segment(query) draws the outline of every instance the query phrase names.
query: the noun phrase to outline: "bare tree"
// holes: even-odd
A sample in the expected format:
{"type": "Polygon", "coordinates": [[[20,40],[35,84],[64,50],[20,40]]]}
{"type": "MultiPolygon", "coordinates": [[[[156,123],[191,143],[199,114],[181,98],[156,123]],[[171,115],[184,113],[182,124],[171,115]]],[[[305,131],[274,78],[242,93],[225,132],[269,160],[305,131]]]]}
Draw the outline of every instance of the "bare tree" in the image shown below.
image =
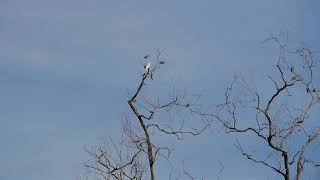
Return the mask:
{"type": "Polygon", "coordinates": [[[199,109],[192,109],[193,112],[202,116],[209,116],[214,118],[216,123],[222,125],[226,133],[232,133],[237,135],[236,146],[244,157],[249,160],[269,168],[281,176],[286,180],[293,179],[300,180],[302,175],[303,170],[307,164],[316,167],[320,166],[319,157],[312,156],[308,157],[308,148],[314,143],[319,143],[320,130],[319,121],[319,114],[316,114],[320,99],[319,84],[315,76],[316,68],[316,62],[314,59],[314,54],[309,48],[299,48],[294,51],[289,51],[285,40],[284,44],[278,37],[271,35],[268,40],[273,40],[279,46],[279,56],[275,67],[278,74],[278,77],[267,76],[271,83],[274,87],[274,91],[266,97],[254,86],[250,85],[247,79],[242,76],[236,76],[230,86],[226,90],[224,94],[224,103],[217,105],[217,111],[213,113],[207,113],[199,109]],[[257,147],[266,147],[261,151],[257,151],[250,153],[238,139],[244,135],[254,137],[261,142],[257,147]],[[294,59],[288,59],[287,54],[294,59]]]}
{"type": "Polygon", "coordinates": [[[107,143],[107,149],[100,146],[94,150],[87,150],[92,158],[86,166],[90,171],[90,173],[106,180],[118,179],[116,180],[135,179],[137,180],[146,179],[156,180],[155,165],[159,158],[169,159],[172,149],[169,145],[159,145],[152,137],[160,137],[160,134],[174,136],[179,140],[183,139],[186,134],[196,136],[203,132],[208,126],[208,122],[202,120],[200,127],[192,128],[186,126],[187,120],[183,118],[179,120],[168,118],[160,118],[160,115],[167,113],[188,113],[188,108],[193,106],[196,102],[196,98],[189,101],[184,97],[187,95],[176,92],[173,92],[166,102],[162,103],[159,97],[153,98],[143,94],[148,83],[151,83],[157,71],[166,61],[160,55],[160,51],[156,51],[153,61],[150,55],[145,55],[143,64],[144,70],[137,87],[129,98],[128,103],[134,120],[127,116],[123,119],[122,138],[119,142],[115,142],[111,137],[107,143]]]}
{"type": "MultiPolygon", "coordinates": [[[[194,136],[198,135],[208,128],[211,123],[216,127],[220,126],[227,133],[236,134],[236,141],[235,146],[246,159],[271,169],[275,173],[287,180],[293,179],[300,180],[304,169],[313,167],[320,168],[320,159],[309,153],[310,147],[319,144],[320,126],[317,114],[320,101],[319,80],[314,52],[307,48],[298,48],[292,52],[288,49],[286,37],[284,43],[278,37],[271,35],[269,40],[275,41],[279,49],[279,54],[275,68],[276,76],[266,75],[268,81],[262,83],[267,90],[260,90],[248,83],[247,79],[240,75],[235,76],[231,84],[224,93],[224,102],[218,105],[216,111],[210,112],[201,109],[202,105],[197,104],[200,96],[188,100],[185,93],[175,91],[165,100],[154,95],[149,96],[146,92],[149,83],[156,79],[157,70],[166,62],[160,55],[160,51],[156,52],[154,56],[148,55],[144,56],[143,72],[136,88],[132,93],[127,101],[131,113],[124,117],[121,140],[116,141],[110,137],[105,146],[99,146],[93,150],[87,150],[91,158],[86,166],[97,179],[111,180],[115,179],[119,180],[134,179],[138,180],[147,179],[155,180],[157,176],[157,168],[161,159],[170,160],[172,149],[168,144],[162,144],[156,141],[163,135],[172,136],[179,140],[183,139],[186,134],[194,136]],[[240,143],[242,137],[254,138],[258,143],[255,148],[265,147],[263,150],[257,151],[246,143],[240,143]],[[200,126],[195,127],[188,125],[188,119],[199,124],[198,117],[203,120],[200,126]],[[188,118],[177,119],[170,116],[181,113],[187,114],[188,118]],[[164,114],[170,114],[164,118],[164,114]],[[273,89],[271,93],[269,88],[273,89]]],[[[179,179],[183,178],[196,179],[189,171],[184,168],[177,175],[169,174],[169,179],[179,179]]],[[[220,170],[216,177],[220,180],[224,165],[219,161],[220,170]]]]}
{"type": "Polygon", "coordinates": [[[86,165],[87,169],[89,170],[89,174],[94,176],[98,179],[103,178],[101,179],[108,180],[114,179],[121,180],[128,179],[137,180],[143,179],[146,170],[143,162],[140,157],[140,154],[142,150],[141,148],[133,148],[130,143],[125,141],[123,133],[120,140],[117,142],[110,137],[107,140],[105,144],[99,146],[93,150],[86,150],[91,157],[89,161],[86,165]]]}

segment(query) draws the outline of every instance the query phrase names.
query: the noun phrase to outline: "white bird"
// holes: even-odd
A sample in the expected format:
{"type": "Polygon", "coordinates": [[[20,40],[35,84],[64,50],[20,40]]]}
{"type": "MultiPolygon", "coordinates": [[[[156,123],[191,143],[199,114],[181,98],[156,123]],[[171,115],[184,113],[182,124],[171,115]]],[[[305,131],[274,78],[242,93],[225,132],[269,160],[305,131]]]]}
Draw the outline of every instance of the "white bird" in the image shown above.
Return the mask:
{"type": "Polygon", "coordinates": [[[145,66],[145,72],[148,72],[150,68],[151,65],[150,62],[145,66]]]}

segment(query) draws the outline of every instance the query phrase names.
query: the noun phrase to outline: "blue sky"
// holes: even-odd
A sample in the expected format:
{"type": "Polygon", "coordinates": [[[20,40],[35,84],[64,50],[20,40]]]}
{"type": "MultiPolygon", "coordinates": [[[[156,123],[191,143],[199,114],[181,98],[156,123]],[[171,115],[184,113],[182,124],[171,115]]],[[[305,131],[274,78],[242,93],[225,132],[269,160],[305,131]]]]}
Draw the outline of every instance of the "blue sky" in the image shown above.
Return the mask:
{"type": "MultiPolygon", "coordinates": [[[[98,144],[105,135],[110,134],[117,135],[122,113],[129,111],[126,102],[128,90],[134,89],[141,72],[141,66],[139,62],[145,54],[152,52],[156,48],[165,49],[164,55],[168,60],[168,64],[160,70],[156,82],[158,86],[168,85],[176,82],[192,92],[203,91],[207,96],[205,103],[213,105],[221,101],[223,91],[235,72],[251,71],[263,76],[273,66],[277,53],[274,45],[261,43],[269,34],[287,31],[293,47],[303,45],[319,50],[320,46],[319,1],[314,0],[298,1],[256,1],[206,0],[200,1],[162,0],[126,1],[104,0],[29,0],[25,1],[13,0],[0,0],[0,7],[0,144],[0,179],[9,180],[25,179],[30,180],[62,180],[73,179],[83,170],[83,164],[88,158],[82,146],[98,144]]],[[[260,175],[273,180],[273,175],[266,177],[269,170],[256,167],[242,159],[233,146],[234,140],[230,137],[215,136],[186,140],[190,143],[182,143],[182,147],[188,147],[189,151],[181,153],[179,159],[189,160],[189,168],[208,177],[212,176],[218,157],[225,162],[225,179],[257,179],[260,175]],[[210,168],[199,169],[198,163],[202,163],[209,158],[203,155],[196,157],[191,156],[193,151],[214,154],[205,166],[210,168]],[[207,148],[198,148],[205,143],[207,148]],[[231,157],[225,152],[233,152],[231,157]],[[208,145],[208,140],[213,143],[208,145]]]]}

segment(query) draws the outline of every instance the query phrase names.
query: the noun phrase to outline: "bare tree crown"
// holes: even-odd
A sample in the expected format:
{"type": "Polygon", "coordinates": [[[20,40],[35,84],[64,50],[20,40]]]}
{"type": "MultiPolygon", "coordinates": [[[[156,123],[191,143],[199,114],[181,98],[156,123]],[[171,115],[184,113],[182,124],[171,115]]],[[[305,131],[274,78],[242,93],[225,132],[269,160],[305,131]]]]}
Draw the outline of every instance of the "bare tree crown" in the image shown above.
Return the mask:
{"type": "MultiPolygon", "coordinates": [[[[169,160],[172,149],[167,145],[161,145],[154,139],[161,135],[172,136],[180,140],[186,135],[196,136],[200,134],[212,124],[223,128],[225,133],[231,133],[236,134],[236,147],[246,159],[268,168],[286,180],[294,179],[300,180],[304,170],[308,167],[320,168],[320,159],[311,155],[308,151],[312,144],[319,143],[320,131],[319,116],[314,115],[320,103],[320,92],[318,78],[318,74],[314,52],[307,48],[298,48],[293,51],[288,48],[286,42],[282,43],[279,38],[271,35],[269,39],[275,42],[280,50],[275,68],[277,74],[267,75],[268,81],[264,82],[265,86],[272,87],[272,91],[264,94],[255,87],[249,85],[245,78],[241,76],[235,76],[229,87],[224,92],[224,102],[218,105],[216,111],[212,112],[203,111],[197,104],[198,97],[193,100],[187,100],[186,95],[173,93],[169,100],[163,103],[159,98],[148,97],[143,93],[148,84],[152,83],[158,69],[167,62],[161,56],[160,50],[156,52],[154,56],[148,55],[144,56],[143,72],[137,87],[130,96],[127,102],[130,108],[131,113],[124,117],[121,139],[116,143],[111,137],[107,142],[107,146],[101,146],[89,152],[91,159],[86,166],[95,175],[106,180],[147,179],[155,180],[157,175],[155,165],[161,158],[169,160]],[[158,117],[164,112],[178,113],[180,109],[189,116],[196,115],[202,119],[200,127],[189,127],[185,125],[185,119],[175,120],[158,117]],[[259,146],[265,147],[265,150],[257,154],[253,152],[242,143],[240,139],[244,135],[249,136],[259,141],[259,146]]],[[[188,179],[195,179],[189,172],[184,169],[182,174],[188,179]]],[[[221,169],[218,176],[219,180],[224,166],[219,162],[221,169]]],[[[169,179],[173,178],[169,174],[169,179]]]]}

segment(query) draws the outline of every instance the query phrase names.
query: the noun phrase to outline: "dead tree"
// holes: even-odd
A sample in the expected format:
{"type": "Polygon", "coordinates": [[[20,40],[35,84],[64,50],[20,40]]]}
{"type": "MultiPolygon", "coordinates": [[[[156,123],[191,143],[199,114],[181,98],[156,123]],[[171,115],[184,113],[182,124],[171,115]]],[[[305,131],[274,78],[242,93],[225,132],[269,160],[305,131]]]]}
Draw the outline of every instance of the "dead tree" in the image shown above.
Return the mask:
{"type": "Polygon", "coordinates": [[[123,180],[130,179],[135,180],[147,179],[156,180],[156,173],[155,164],[160,158],[169,159],[172,149],[167,145],[160,145],[152,138],[167,135],[173,136],[180,140],[186,135],[196,136],[203,132],[208,126],[209,122],[203,121],[197,122],[198,127],[186,127],[186,120],[184,119],[159,118],[165,113],[177,113],[181,112],[188,113],[188,109],[196,103],[196,100],[187,100],[185,94],[181,94],[174,92],[163,104],[158,97],[149,97],[143,93],[148,84],[155,80],[156,76],[156,71],[166,62],[160,55],[160,51],[156,51],[153,60],[151,55],[144,56],[144,66],[140,81],[137,87],[129,98],[128,103],[131,111],[130,115],[124,118],[122,132],[122,139],[117,143],[111,139],[108,140],[109,147],[103,148],[100,146],[94,150],[87,151],[92,158],[86,166],[90,171],[90,173],[106,180],[114,180],[112,179],[123,180]]]}
{"type": "Polygon", "coordinates": [[[123,134],[120,140],[116,141],[111,138],[108,138],[105,144],[103,144],[92,150],[86,149],[90,157],[90,159],[86,165],[85,165],[88,171],[88,177],[96,177],[93,179],[114,180],[112,179],[123,180],[127,179],[134,180],[139,180],[144,179],[145,169],[144,164],[140,157],[141,149],[137,148],[132,148],[131,143],[126,141],[123,134]]]}
{"type": "Polygon", "coordinates": [[[246,159],[269,168],[286,180],[294,179],[301,180],[303,170],[307,167],[312,167],[319,168],[320,165],[319,156],[309,156],[308,151],[309,147],[314,143],[319,144],[320,135],[319,116],[319,110],[320,96],[319,81],[319,74],[313,52],[307,48],[299,48],[293,51],[288,50],[287,43],[282,43],[279,38],[272,35],[269,40],[273,40],[278,46],[280,50],[276,66],[275,66],[278,76],[267,75],[274,89],[271,95],[265,96],[256,88],[251,86],[243,76],[236,76],[230,86],[226,90],[224,94],[224,103],[217,105],[217,111],[213,113],[209,113],[196,109],[191,110],[195,113],[204,116],[209,116],[215,119],[214,123],[220,124],[224,129],[226,133],[231,133],[235,134],[237,138],[235,145],[246,159]],[[254,137],[260,144],[255,147],[264,146],[266,150],[251,152],[238,139],[244,137],[254,137]],[[287,58],[289,53],[291,59],[287,58]],[[266,155],[262,156],[263,152],[266,155]]]}

